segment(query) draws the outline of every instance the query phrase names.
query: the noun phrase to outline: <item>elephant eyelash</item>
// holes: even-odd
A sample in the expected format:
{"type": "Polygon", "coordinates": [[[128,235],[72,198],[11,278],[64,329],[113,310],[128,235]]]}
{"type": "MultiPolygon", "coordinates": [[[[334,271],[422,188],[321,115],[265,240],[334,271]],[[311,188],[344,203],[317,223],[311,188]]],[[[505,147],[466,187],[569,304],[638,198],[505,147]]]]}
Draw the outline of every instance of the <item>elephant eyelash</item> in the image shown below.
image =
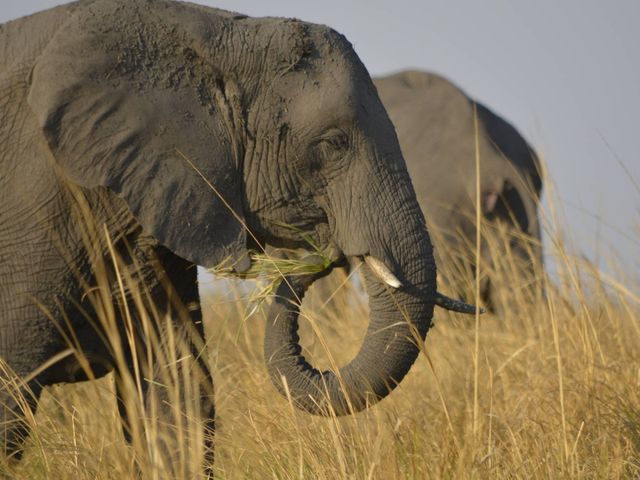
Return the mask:
{"type": "Polygon", "coordinates": [[[330,148],[333,150],[346,150],[349,146],[349,138],[347,134],[340,131],[322,137],[317,140],[316,144],[321,146],[330,148]]]}
{"type": "Polygon", "coordinates": [[[343,150],[347,148],[349,144],[348,139],[346,135],[342,135],[338,136],[335,136],[325,140],[328,145],[337,150],[343,150]]]}
{"type": "Polygon", "coordinates": [[[320,172],[329,168],[330,169],[342,164],[341,160],[345,157],[351,143],[348,135],[341,131],[333,131],[329,134],[319,137],[313,144],[315,151],[309,164],[308,167],[312,172],[320,172]]]}

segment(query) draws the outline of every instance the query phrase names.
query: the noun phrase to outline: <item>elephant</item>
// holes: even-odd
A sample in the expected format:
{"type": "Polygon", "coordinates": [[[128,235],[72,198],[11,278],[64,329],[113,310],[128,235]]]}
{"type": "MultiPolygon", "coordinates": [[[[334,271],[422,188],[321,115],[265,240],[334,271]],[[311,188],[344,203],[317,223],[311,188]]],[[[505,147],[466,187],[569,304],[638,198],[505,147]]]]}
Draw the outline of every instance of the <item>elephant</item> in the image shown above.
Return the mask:
{"type": "MultiPolygon", "coordinates": [[[[425,215],[435,246],[437,262],[453,266],[459,258],[465,264],[457,269],[472,273],[475,269],[476,219],[476,184],[474,106],[477,113],[480,176],[481,216],[490,227],[502,226],[507,235],[509,248],[517,260],[518,276],[526,285],[530,284],[536,268],[542,265],[541,230],[538,209],[542,187],[540,162],[532,147],[510,123],[470,97],[448,80],[436,74],[422,71],[404,71],[374,80],[378,93],[394,125],[420,206],[425,215]]],[[[490,309],[495,309],[497,292],[489,276],[482,279],[481,299],[490,309]]],[[[506,255],[504,251],[492,254],[484,237],[481,249],[481,264],[492,271],[495,257],[506,255]]],[[[457,276],[448,280],[459,285],[463,282],[457,276]]]]}
{"type": "MultiPolygon", "coordinates": [[[[5,372],[0,397],[4,426],[0,441],[7,456],[19,460],[27,430],[25,409],[34,411],[44,386],[96,378],[113,371],[125,436],[137,423],[127,412],[124,377],[137,369],[150,348],[142,334],[143,315],[129,307],[137,300],[187,335],[191,366],[201,372],[196,399],[203,417],[208,457],[212,458],[214,409],[211,372],[202,353],[204,336],[195,266],[228,265],[240,276],[251,267],[251,251],[267,247],[308,248],[310,241],[328,255],[331,267],[353,257],[364,260],[371,311],[370,326],[358,355],[338,373],[317,371],[301,357],[297,336],[297,301],[317,276],[283,279],[267,318],[265,350],[269,373],[281,391],[286,378],[288,394],[302,410],[325,415],[354,413],[386,397],[408,372],[430,327],[434,305],[466,312],[473,309],[436,291],[436,269],[429,235],[394,130],[369,75],[346,38],[330,28],[293,19],[260,18],[168,0],[82,0],[0,25],[2,59],[0,104],[0,365],[22,381],[27,400],[20,406],[8,392],[5,372]],[[112,331],[95,320],[113,298],[112,331]],[[125,276],[146,292],[139,299],[120,282],[125,276]]],[[[154,373],[149,371],[137,390],[147,400],[154,373]]]]}

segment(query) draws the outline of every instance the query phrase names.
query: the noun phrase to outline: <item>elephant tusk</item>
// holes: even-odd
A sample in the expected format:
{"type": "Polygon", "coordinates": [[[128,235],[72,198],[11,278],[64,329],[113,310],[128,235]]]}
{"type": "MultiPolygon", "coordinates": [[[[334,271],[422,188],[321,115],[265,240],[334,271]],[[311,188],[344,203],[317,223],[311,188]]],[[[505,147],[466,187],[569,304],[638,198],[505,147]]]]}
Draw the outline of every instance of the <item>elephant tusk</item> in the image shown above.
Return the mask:
{"type": "Polygon", "coordinates": [[[467,314],[475,314],[477,308],[481,314],[487,311],[481,307],[479,308],[474,305],[471,305],[461,301],[453,299],[442,294],[436,291],[435,302],[436,305],[442,308],[460,313],[467,314]]]}
{"type": "Polygon", "coordinates": [[[402,284],[393,273],[391,273],[390,269],[384,265],[384,263],[374,257],[366,255],[364,259],[366,263],[375,275],[382,281],[393,288],[399,288],[402,284]]]}

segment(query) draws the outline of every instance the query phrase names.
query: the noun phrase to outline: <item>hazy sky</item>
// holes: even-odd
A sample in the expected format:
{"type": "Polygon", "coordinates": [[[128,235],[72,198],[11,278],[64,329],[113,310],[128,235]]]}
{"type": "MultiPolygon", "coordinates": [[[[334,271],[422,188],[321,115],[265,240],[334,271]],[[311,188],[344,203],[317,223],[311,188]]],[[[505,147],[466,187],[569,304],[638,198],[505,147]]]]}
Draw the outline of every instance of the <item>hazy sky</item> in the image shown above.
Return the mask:
{"type": "MultiPolygon", "coordinates": [[[[339,0],[308,1],[296,0],[241,0],[201,1],[197,2],[258,16],[289,16],[329,25],[347,36],[373,76],[408,68],[417,68],[435,71],[451,79],[471,95],[513,123],[544,157],[562,203],[569,238],[578,250],[593,258],[598,255],[593,245],[612,246],[623,256],[629,272],[640,271],[640,158],[634,146],[640,139],[640,0],[538,0],[534,1],[478,0],[453,1],[449,0],[339,0]]],[[[52,0],[1,0],[0,22],[65,2],[52,0]]]]}

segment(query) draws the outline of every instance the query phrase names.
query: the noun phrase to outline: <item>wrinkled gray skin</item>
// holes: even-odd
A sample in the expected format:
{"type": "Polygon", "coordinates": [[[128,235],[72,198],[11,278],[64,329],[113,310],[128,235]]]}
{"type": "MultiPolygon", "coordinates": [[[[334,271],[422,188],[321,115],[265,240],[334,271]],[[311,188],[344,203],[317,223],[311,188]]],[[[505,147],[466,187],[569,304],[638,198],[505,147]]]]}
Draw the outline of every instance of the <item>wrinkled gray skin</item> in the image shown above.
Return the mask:
{"type": "MultiPolygon", "coordinates": [[[[472,267],[475,263],[476,189],[475,142],[473,100],[448,80],[436,74],[418,71],[407,71],[374,80],[381,99],[396,129],[402,150],[419,202],[434,236],[438,264],[442,261],[442,254],[447,255],[448,266],[457,256],[472,267]]],[[[481,167],[480,187],[482,216],[492,224],[502,222],[511,238],[510,249],[519,258],[524,281],[536,262],[541,262],[540,237],[540,225],[537,211],[542,187],[539,161],[533,150],[513,126],[481,104],[477,103],[478,138],[481,167]],[[523,238],[523,233],[534,241],[529,242],[523,238]]],[[[489,306],[495,303],[493,298],[496,293],[490,286],[490,280],[484,280],[482,287],[482,300],[489,306]]],[[[492,263],[486,244],[483,242],[481,255],[487,267],[492,263]]]]}
{"type": "MultiPolygon", "coordinates": [[[[195,264],[211,268],[230,257],[239,272],[247,268],[247,250],[253,242],[235,215],[245,222],[260,243],[304,248],[303,231],[319,246],[334,250],[336,258],[371,255],[383,262],[404,285],[395,292],[368,274],[372,324],[357,356],[343,371],[345,397],[332,374],[321,374],[299,360],[296,310],[286,303],[292,289],[282,286],[267,325],[267,359],[273,380],[287,379],[289,391],[299,407],[320,413],[357,411],[385,396],[404,377],[419,352],[413,335],[424,339],[431,322],[435,290],[435,269],[429,237],[393,128],[367,72],[344,37],[326,27],[277,18],[255,19],[199,6],[162,1],[103,0],[78,2],[0,26],[0,290],[0,357],[23,378],[67,346],[57,325],[71,325],[97,377],[115,368],[92,323],[96,313],[83,288],[95,285],[94,256],[109,256],[104,245],[97,255],[85,248],[83,223],[72,217],[67,184],[80,190],[99,225],[105,224],[118,252],[141,265],[144,280],[161,315],[187,304],[193,328],[202,334],[195,264]],[[210,189],[184,158],[189,158],[214,187],[210,189]]],[[[73,356],[59,360],[27,382],[34,395],[31,409],[44,386],[86,378],[73,356]]],[[[12,425],[0,439],[8,455],[19,456],[23,427],[12,425]]],[[[22,417],[18,407],[0,391],[4,420],[22,417]]],[[[213,425],[213,402],[204,384],[201,402],[213,425]]],[[[296,282],[293,287],[299,294],[307,286],[296,282]]],[[[124,373],[116,368],[116,386],[124,373]]],[[[174,315],[176,324],[185,316],[174,315]]]]}

